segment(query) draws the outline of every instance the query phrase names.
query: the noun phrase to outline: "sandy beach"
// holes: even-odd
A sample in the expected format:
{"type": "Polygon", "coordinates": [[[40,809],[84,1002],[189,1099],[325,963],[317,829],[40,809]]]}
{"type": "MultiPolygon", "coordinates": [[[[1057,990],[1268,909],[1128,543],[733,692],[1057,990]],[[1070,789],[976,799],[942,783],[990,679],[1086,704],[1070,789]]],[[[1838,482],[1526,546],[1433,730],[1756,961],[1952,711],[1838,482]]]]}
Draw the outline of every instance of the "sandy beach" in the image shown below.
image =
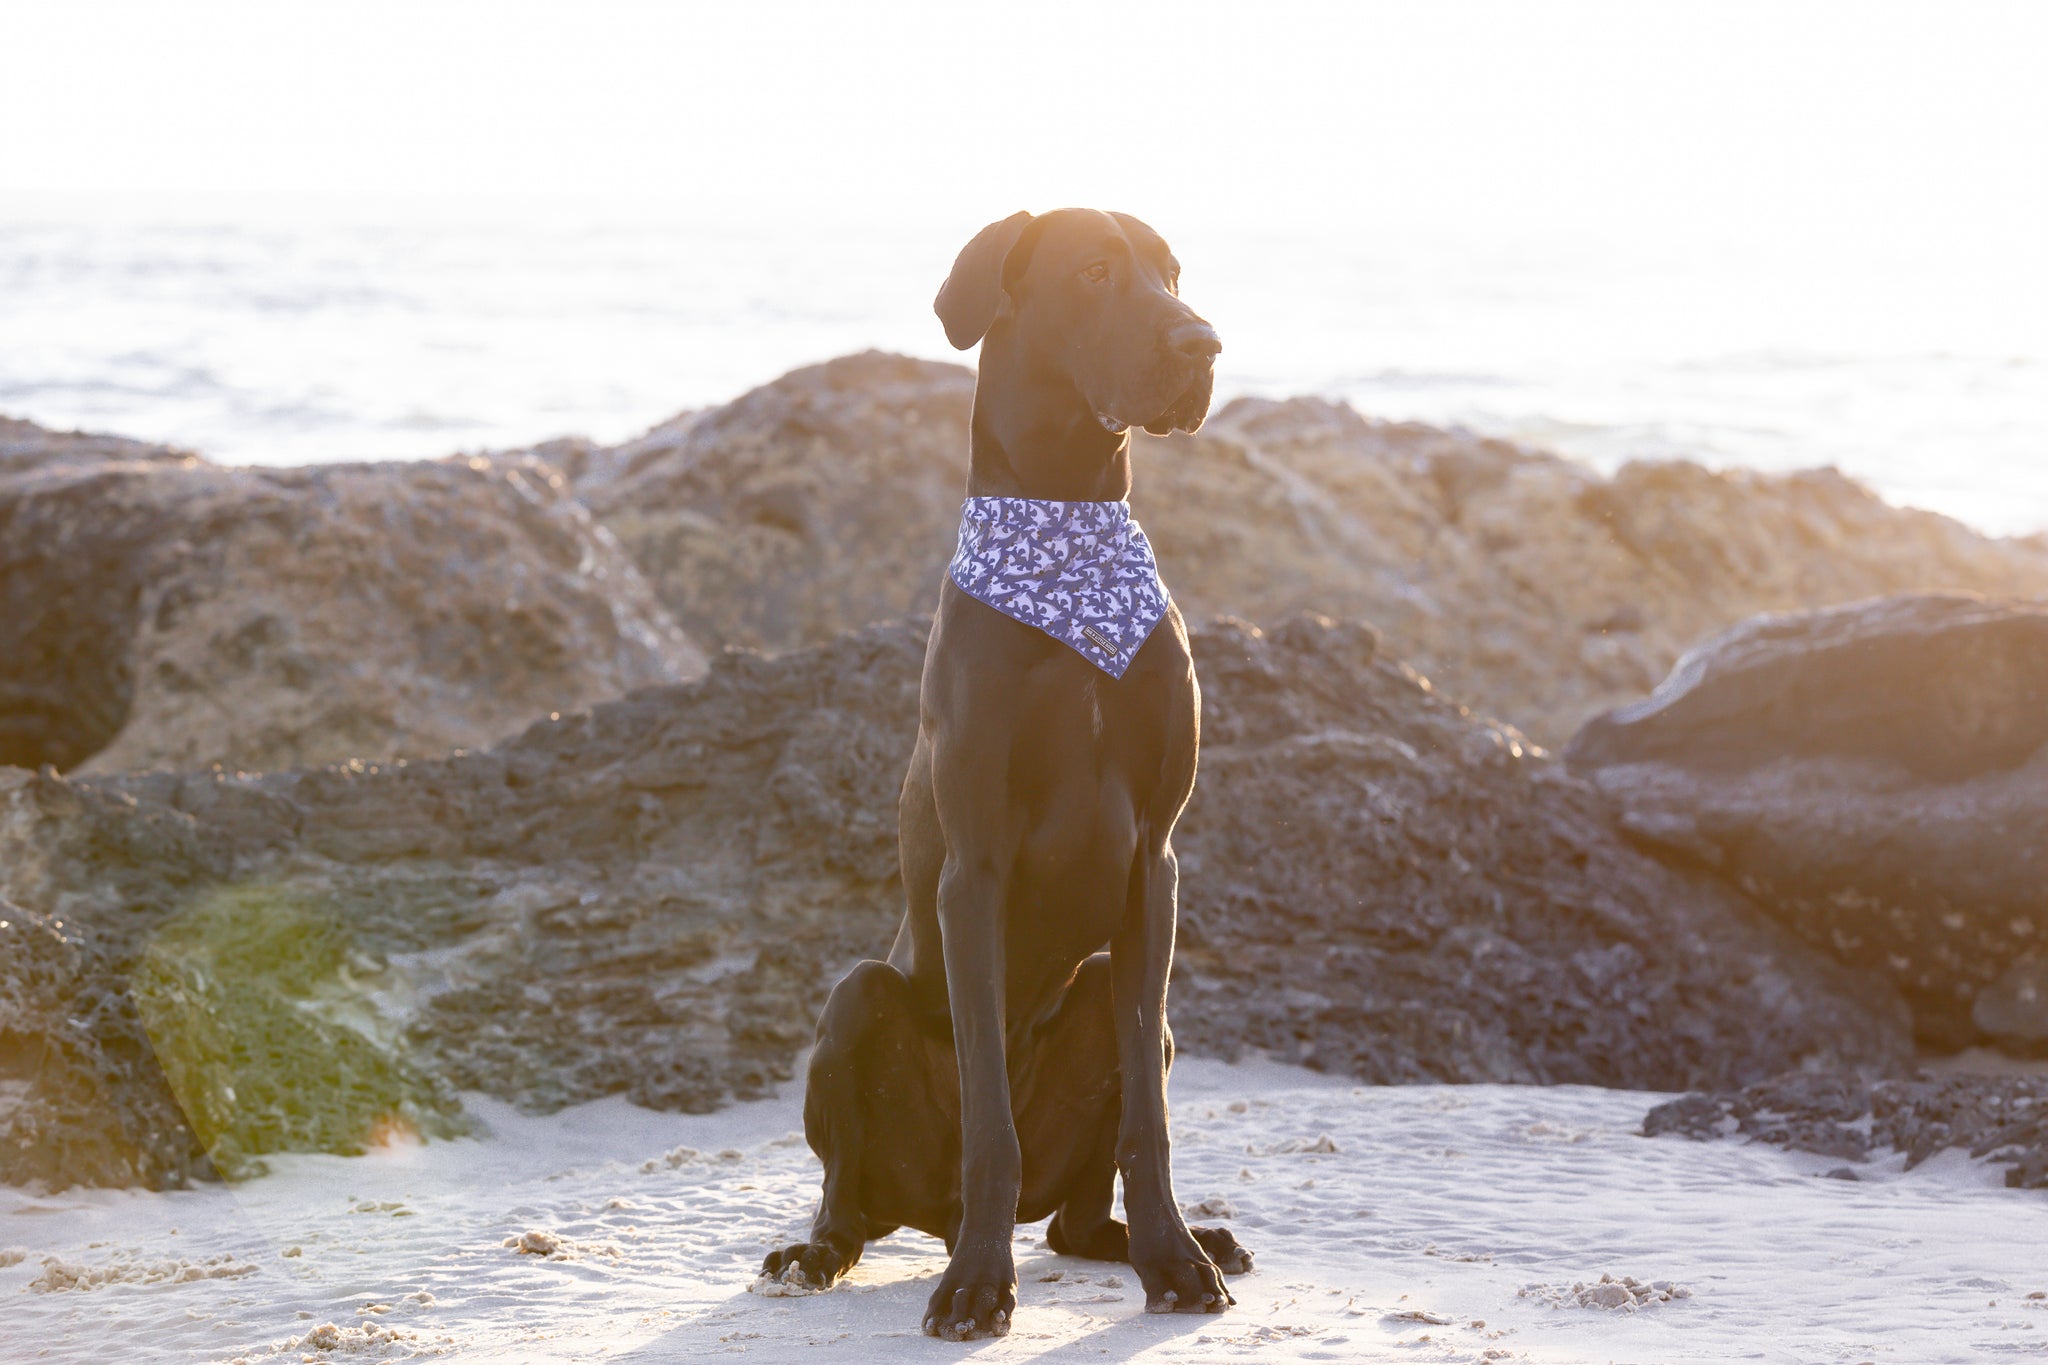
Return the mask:
{"type": "Polygon", "coordinates": [[[935,4],[72,3],[8,11],[0,135],[0,1365],[378,1365],[382,1362],[1546,1362],[1550,1365],[2048,1365],[2048,252],[2048,4],[1669,3],[935,4]],[[1053,1253],[1174,1243],[1144,1262],[1159,1306],[1236,1297],[1226,1313],[1153,1315],[1136,1269],[1053,1253]],[[1189,1265],[1172,1206],[1253,1254],[1189,1265]],[[1111,1166],[1130,1174],[1136,1239],[1099,1221],[1111,1166]],[[1014,1229],[1015,1304],[1001,1280],[1009,1206],[1064,1212],[1014,1229]],[[908,1229],[850,1248],[912,1209],[963,1248],[908,1229]]]}
{"type": "Polygon", "coordinates": [[[1239,1304],[1222,1317],[1148,1316],[1129,1268],[1051,1255],[1038,1225],[1018,1229],[1019,1315],[1011,1337],[961,1346],[921,1337],[916,1318],[944,1258],[938,1242],[910,1232],[882,1241],[834,1292],[797,1298],[761,1295],[752,1274],[765,1248],[802,1233],[813,1207],[818,1164],[799,1139],[796,1091],[707,1116],[665,1115],[606,1100],[535,1120],[479,1099],[488,1139],[393,1147],[368,1157],[276,1157],[270,1176],[184,1192],[0,1193],[0,1356],[57,1362],[393,1360],[452,1355],[468,1361],[890,1360],[921,1359],[1172,1361],[1963,1362],[2048,1353],[2048,1207],[1952,1151],[1908,1173],[1897,1158],[1830,1179],[1834,1161],[1762,1147],[1639,1137],[1636,1128],[1657,1095],[1576,1087],[1425,1086],[1368,1089],[1279,1065],[1187,1060],[1174,1072],[1178,1193],[1199,1220],[1226,1221],[1257,1254],[1258,1270],[1232,1282],[1239,1304]]]}

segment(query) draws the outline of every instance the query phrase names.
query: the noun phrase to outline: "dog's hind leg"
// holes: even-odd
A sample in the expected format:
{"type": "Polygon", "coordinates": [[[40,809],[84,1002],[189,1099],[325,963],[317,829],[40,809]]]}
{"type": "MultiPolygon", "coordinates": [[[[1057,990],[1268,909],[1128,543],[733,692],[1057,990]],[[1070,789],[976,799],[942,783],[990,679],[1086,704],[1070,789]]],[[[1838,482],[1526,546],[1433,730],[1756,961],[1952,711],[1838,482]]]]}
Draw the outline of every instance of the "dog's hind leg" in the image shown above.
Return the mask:
{"type": "Polygon", "coordinates": [[[770,1252],[761,1272],[785,1283],[814,1289],[827,1288],[859,1261],[865,1244],[906,1223],[943,1237],[957,1224],[957,1143],[944,1136],[958,1131],[957,1109],[945,1103],[935,1083],[933,1049],[918,1029],[908,981],[885,962],[861,962],[835,987],[822,1014],[807,1079],[804,1116],[806,1139],[825,1167],[820,1203],[809,1240],[770,1252]]]}
{"type": "Polygon", "coordinates": [[[1056,1208],[1047,1232],[1047,1245],[1056,1253],[1110,1261],[1129,1261],[1127,1226],[1113,1217],[1116,1169],[1115,1146],[1121,1108],[1121,1076],[1113,1026],[1111,965],[1108,953],[1097,953],[1081,964],[1057,1012],[1033,1041],[1032,1055],[1018,1079],[1018,1128],[1026,1154],[1027,1176],[1024,1215],[1039,1215],[1048,1203],[1056,1208]]]}
{"type": "MultiPolygon", "coordinates": [[[[1088,1259],[1123,1262],[1130,1261],[1128,1226],[1113,1216],[1116,1169],[1114,1152],[1117,1117],[1110,1115],[1105,1138],[1092,1153],[1087,1167],[1077,1178],[1047,1229],[1047,1246],[1056,1253],[1088,1259]]],[[[1253,1269],[1253,1256],[1226,1227],[1190,1226],[1190,1234],[1220,1270],[1229,1275],[1247,1274],[1253,1269]]]]}
{"type": "MultiPolygon", "coordinates": [[[[1055,1253],[1099,1260],[1128,1262],[1130,1257],[1128,1225],[1114,1217],[1117,1133],[1121,1120],[1121,1079],[1114,1035],[1111,961],[1107,953],[1094,955],[1079,971],[1061,1011],[1058,1031],[1046,1041],[1071,1083],[1080,1088],[1052,1124],[1043,1121],[1031,1105],[1019,1121],[1034,1140],[1042,1135],[1079,1156],[1062,1186],[1061,1200],[1047,1230],[1047,1245],[1055,1253]]],[[[1191,1227],[1195,1240],[1224,1273],[1236,1275],[1252,1270],[1252,1256],[1226,1228],[1191,1227]]],[[[1174,1055],[1170,1029],[1163,1042],[1169,1069],[1174,1055]]]]}

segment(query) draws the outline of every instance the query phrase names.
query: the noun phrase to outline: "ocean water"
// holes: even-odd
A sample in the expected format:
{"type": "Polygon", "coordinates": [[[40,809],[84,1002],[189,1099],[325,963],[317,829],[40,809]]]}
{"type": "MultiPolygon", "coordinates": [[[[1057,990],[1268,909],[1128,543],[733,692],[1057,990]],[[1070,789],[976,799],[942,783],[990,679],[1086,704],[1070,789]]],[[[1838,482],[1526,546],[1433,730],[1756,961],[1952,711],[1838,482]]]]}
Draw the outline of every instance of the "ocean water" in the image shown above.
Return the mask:
{"type": "MultiPolygon", "coordinates": [[[[271,464],[438,455],[578,433],[618,441],[686,408],[722,402],[795,366],[869,346],[955,359],[928,305],[965,234],[958,221],[830,226],[819,219],[603,208],[371,208],[303,203],[183,208],[0,202],[0,413],[178,443],[228,462],[271,464]]],[[[2048,529],[2048,278],[2040,262],[1952,252],[1886,257],[1847,241],[1802,247],[1557,240],[1511,222],[1424,233],[1365,222],[1249,228],[1162,223],[1184,263],[1184,295],[1222,331],[1219,396],[1325,394],[1377,416],[1454,424],[1531,441],[1606,469],[1635,457],[1777,470],[1835,464],[1900,503],[1934,508],[2001,534],[2048,529]]]]}

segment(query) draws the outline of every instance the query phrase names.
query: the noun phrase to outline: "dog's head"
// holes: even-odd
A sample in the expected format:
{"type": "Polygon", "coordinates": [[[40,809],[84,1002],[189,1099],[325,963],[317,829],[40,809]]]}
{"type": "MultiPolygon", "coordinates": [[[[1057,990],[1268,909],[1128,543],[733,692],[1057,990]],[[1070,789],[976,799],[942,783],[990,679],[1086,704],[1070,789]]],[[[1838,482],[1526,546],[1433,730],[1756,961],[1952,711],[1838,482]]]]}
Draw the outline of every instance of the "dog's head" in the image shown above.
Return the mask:
{"type": "Polygon", "coordinates": [[[934,304],[949,339],[958,349],[969,349],[999,327],[1034,359],[1059,368],[1101,423],[1113,433],[1138,425],[1157,435],[1199,429],[1207,413],[1213,387],[1213,363],[1222,346],[1214,329],[1178,297],[1179,264],[1156,231],[1130,215],[1064,208],[1041,216],[1021,212],[985,228],[963,249],[934,304]]]}

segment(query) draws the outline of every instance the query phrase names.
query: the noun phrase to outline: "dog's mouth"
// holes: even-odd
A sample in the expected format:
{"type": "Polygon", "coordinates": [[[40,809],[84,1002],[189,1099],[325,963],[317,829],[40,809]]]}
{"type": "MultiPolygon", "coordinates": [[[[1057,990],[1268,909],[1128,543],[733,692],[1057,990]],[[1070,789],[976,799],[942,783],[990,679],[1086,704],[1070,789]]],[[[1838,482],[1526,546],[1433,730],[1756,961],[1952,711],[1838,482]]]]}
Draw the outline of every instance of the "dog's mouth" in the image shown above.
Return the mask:
{"type": "Polygon", "coordinates": [[[1177,429],[1191,433],[1198,430],[1205,420],[1213,392],[1214,374],[1212,365],[1204,363],[1167,380],[1180,383],[1178,392],[1166,389],[1171,398],[1161,406],[1158,387],[1151,387],[1150,394],[1127,394],[1098,400],[1092,411],[1100,426],[1111,435],[1120,436],[1134,427],[1139,427],[1156,436],[1164,436],[1177,429]]]}
{"type": "Polygon", "coordinates": [[[1164,436],[1177,429],[1190,433],[1198,431],[1205,421],[1213,391],[1213,368],[1204,365],[1197,372],[1189,384],[1162,413],[1143,423],[1145,431],[1156,436],[1164,436]]]}

